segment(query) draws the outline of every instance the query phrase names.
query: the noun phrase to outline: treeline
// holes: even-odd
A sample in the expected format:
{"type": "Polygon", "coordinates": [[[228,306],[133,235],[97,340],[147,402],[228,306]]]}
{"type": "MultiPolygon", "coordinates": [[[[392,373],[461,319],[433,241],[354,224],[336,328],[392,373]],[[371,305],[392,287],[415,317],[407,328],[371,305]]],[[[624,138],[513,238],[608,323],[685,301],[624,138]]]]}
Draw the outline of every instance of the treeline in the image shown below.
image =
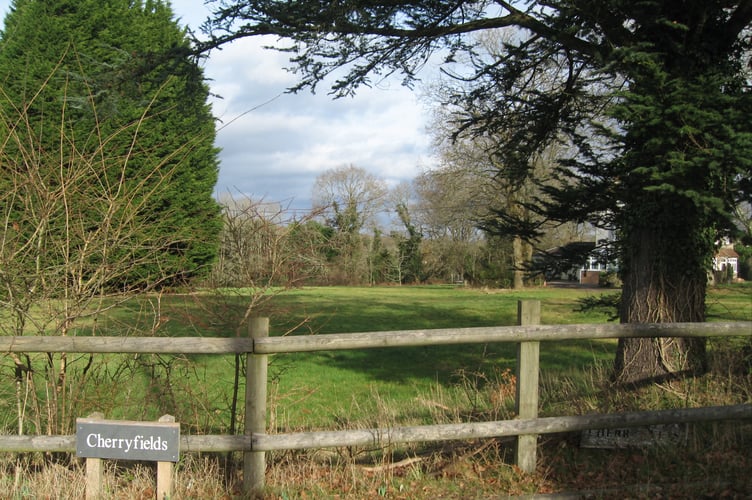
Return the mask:
{"type": "Polygon", "coordinates": [[[301,220],[290,218],[278,205],[244,199],[245,209],[239,210],[224,206],[225,227],[222,233],[219,256],[212,273],[213,284],[228,287],[323,285],[359,285],[437,283],[464,283],[497,287],[509,287],[513,279],[511,242],[479,236],[468,241],[453,241],[447,237],[427,239],[418,233],[411,235],[399,230],[388,231],[375,227],[368,233],[342,233],[318,217],[307,217],[301,220]]]}

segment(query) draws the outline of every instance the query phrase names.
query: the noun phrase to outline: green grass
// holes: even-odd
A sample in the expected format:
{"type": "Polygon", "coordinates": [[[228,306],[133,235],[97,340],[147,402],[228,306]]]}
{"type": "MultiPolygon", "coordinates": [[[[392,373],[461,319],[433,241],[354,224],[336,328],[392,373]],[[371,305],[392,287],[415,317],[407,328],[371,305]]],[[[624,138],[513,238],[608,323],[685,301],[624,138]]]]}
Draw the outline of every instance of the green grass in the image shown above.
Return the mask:
{"type": "Polygon", "coordinates": [[[725,285],[712,288],[706,299],[707,315],[708,321],[752,321],[752,282],[739,283],[741,284],[725,285]]]}
{"type": "MultiPolygon", "coordinates": [[[[377,405],[403,406],[405,410],[394,418],[400,421],[430,421],[431,407],[414,403],[441,388],[454,400],[462,398],[469,375],[477,382],[490,379],[507,369],[514,371],[516,348],[513,344],[498,344],[443,346],[340,351],[278,355],[273,360],[270,370],[281,409],[278,425],[284,428],[330,427],[341,421],[360,420],[378,413],[377,405]]],[[[606,321],[606,315],[590,313],[576,313],[577,298],[594,292],[583,290],[533,289],[520,292],[496,292],[450,287],[383,287],[363,288],[330,287],[293,290],[277,296],[265,308],[270,318],[272,334],[316,334],[509,325],[517,323],[517,301],[525,299],[542,300],[545,305],[542,312],[542,323],[585,323],[606,321]],[[305,319],[305,327],[290,330],[305,319]]],[[[614,342],[584,341],[551,345],[542,351],[541,360],[544,369],[559,371],[579,370],[613,356],[614,342]]]]}
{"type": "Polygon", "coordinates": [[[313,331],[320,333],[332,333],[486,326],[515,324],[517,317],[517,300],[540,300],[545,303],[541,320],[543,324],[594,322],[605,321],[604,315],[573,312],[577,298],[595,294],[592,290],[534,289],[519,292],[505,291],[491,291],[443,286],[427,286],[423,287],[384,287],[356,288],[342,287],[308,288],[289,291],[276,297],[267,311],[272,320],[272,326],[278,325],[283,329],[287,319],[298,320],[306,315],[310,317],[313,331]]]}

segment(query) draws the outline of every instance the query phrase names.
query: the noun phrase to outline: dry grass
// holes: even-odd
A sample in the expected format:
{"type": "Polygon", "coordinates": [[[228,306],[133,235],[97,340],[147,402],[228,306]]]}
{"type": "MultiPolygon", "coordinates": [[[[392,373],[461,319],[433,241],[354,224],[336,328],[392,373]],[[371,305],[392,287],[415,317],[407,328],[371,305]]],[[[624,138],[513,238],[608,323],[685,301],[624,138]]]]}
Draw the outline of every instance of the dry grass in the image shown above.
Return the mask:
{"type": "MultiPolygon", "coordinates": [[[[26,456],[18,459],[9,459],[0,463],[0,493],[0,498],[19,499],[33,498],[52,499],[63,499],[84,498],[86,474],[84,460],[75,460],[69,463],[47,463],[39,466],[38,457],[26,456]]],[[[208,499],[230,498],[239,495],[238,482],[232,478],[227,481],[217,457],[201,457],[194,455],[185,455],[175,469],[173,497],[183,499],[195,498],[208,499]]],[[[154,499],[156,486],[156,468],[154,464],[106,461],[102,485],[105,499],[154,499]]]]}

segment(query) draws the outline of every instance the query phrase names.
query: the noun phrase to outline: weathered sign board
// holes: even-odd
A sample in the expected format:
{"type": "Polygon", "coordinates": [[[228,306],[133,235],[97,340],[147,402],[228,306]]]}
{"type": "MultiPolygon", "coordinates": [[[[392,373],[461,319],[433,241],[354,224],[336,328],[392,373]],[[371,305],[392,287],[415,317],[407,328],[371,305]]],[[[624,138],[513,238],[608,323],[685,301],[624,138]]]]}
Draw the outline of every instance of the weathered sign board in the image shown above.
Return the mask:
{"type": "Polygon", "coordinates": [[[580,446],[586,448],[625,448],[646,447],[658,445],[672,445],[680,443],[683,437],[683,431],[684,427],[678,424],[662,424],[643,427],[600,429],[585,430],[581,435],[580,446]]]}
{"type": "Polygon", "coordinates": [[[137,460],[164,462],[177,462],[179,458],[179,446],[180,438],[179,423],[169,422],[146,422],[92,419],[88,418],[78,418],[76,424],[76,453],[77,457],[112,459],[137,460]]]}

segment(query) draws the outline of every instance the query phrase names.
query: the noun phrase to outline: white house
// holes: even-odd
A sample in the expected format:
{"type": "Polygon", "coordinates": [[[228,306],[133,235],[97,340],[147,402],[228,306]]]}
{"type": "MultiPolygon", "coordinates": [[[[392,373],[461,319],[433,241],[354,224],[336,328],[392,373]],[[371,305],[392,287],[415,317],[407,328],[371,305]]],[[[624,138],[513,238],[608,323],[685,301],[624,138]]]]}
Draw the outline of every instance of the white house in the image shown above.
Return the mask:
{"type": "Polygon", "coordinates": [[[738,277],[739,269],[739,255],[730,244],[728,244],[721,247],[717,252],[713,259],[713,271],[718,272],[724,271],[728,272],[730,268],[732,272],[731,278],[733,279],[738,277]]]}
{"type": "Polygon", "coordinates": [[[610,255],[609,241],[603,240],[597,245],[591,241],[577,241],[539,253],[534,258],[534,266],[543,273],[547,280],[556,280],[577,281],[581,284],[598,285],[602,272],[613,272],[618,268],[610,255]]]}

